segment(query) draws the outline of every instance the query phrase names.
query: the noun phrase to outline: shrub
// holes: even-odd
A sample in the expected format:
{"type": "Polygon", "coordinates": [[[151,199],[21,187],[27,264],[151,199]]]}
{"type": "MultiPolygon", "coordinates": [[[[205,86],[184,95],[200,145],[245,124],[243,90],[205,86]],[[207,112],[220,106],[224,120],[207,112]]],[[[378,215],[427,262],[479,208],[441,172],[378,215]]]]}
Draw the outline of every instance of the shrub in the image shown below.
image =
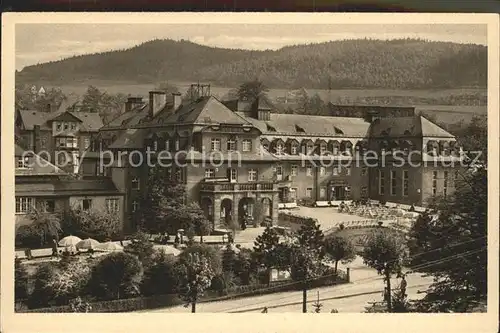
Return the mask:
{"type": "Polygon", "coordinates": [[[21,264],[21,260],[17,257],[15,260],[15,300],[23,300],[27,298],[28,294],[28,273],[25,267],[21,264]]]}
{"type": "Polygon", "coordinates": [[[20,247],[31,248],[31,249],[40,247],[40,243],[39,236],[35,234],[35,233],[31,225],[22,225],[17,228],[16,233],[16,240],[15,238],[16,247],[20,247]]]}
{"type": "Polygon", "coordinates": [[[134,295],[138,293],[142,274],[142,265],[136,256],[123,252],[116,252],[108,255],[99,261],[93,269],[89,286],[90,291],[93,296],[103,299],[118,299],[134,295]]]}
{"type": "Polygon", "coordinates": [[[47,285],[52,291],[55,302],[59,305],[64,305],[68,304],[70,300],[83,294],[89,282],[91,273],[91,268],[86,260],[77,259],[71,258],[62,260],[57,270],[55,275],[51,280],[47,282],[47,285]]]}
{"type": "Polygon", "coordinates": [[[141,293],[147,296],[153,295],[170,294],[178,292],[179,276],[176,265],[175,266],[176,260],[164,253],[166,252],[162,250],[157,252],[153,258],[150,266],[145,270],[143,280],[141,284],[141,293]]]}
{"type": "Polygon", "coordinates": [[[54,298],[54,293],[53,289],[49,286],[49,282],[54,279],[57,273],[54,265],[50,263],[44,263],[38,268],[33,277],[34,283],[33,292],[29,296],[28,300],[28,304],[29,308],[36,308],[49,306],[51,302],[54,298]]]}
{"type": "Polygon", "coordinates": [[[77,209],[72,209],[67,213],[64,225],[64,232],[67,234],[71,234],[82,238],[92,238],[102,242],[120,236],[121,226],[119,219],[116,215],[94,210],[85,211],[77,209]]]}
{"type": "Polygon", "coordinates": [[[222,260],[220,251],[216,248],[212,246],[203,244],[195,244],[188,247],[181,253],[179,257],[179,261],[182,262],[189,258],[190,254],[196,253],[201,255],[208,259],[210,266],[217,276],[222,273],[222,260]]]}

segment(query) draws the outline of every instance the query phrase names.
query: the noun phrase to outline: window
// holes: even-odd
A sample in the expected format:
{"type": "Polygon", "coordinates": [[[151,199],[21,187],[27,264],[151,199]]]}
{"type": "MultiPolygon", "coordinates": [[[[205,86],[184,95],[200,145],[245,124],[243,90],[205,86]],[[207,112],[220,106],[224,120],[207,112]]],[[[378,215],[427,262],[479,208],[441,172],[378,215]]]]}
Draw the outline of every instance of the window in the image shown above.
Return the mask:
{"type": "Polygon", "coordinates": [[[205,169],[205,178],[214,178],[215,176],[215,170],[213,169],[205,169]]]}
{"type": "Polygon", "coordinates": [[[269,144],[265,143],[262,145],[265,150],[268,151],[269,151],[269,144]]]}
{"type": "Polygon", "coordinates": [[[165,140],[165,149],[166,151],[170,151],[170,140],[166,139],[168,140],[165,140]]]}
{"type": "Polygon", "coordinates": [[[55,201],[53,200],[45,200],[42,207],[43,211],[47,213],[53,213],[55,210],[55,201]]]}
{"type": "Polygon", "coordinates": [[[220,149],[220,139],[211,139],[211,150],[214,151],[219,151],[220,149]]]}
{"type": "Polygon", "coordinates": [[[236,140],[234,138],[230,138],[229,140],[228,138],[227,145],[227,150],[229,151],[233,151],[237,150],[236,147],[236,140]]]}
{"type": "MultiPolygon", "coordinates": [[[[175,150],[178,151],[180,150],[180,141],[181,140],[177,139],[175,141],[175,150]]],[[[219,149],[220,147],[220,139],[219,141],[219,149]]]]}
{"type": "Polygon", "coordinates": [[[23,169],[28,168],[29,160],[29,158],[27,157],[19,157],[17,161],[17,163],[16,167],[20,169],[23,169]]]}
{"type": "Polygon", "coordinates": [[[339,174],[339,167],[333,167],[332,172],[332,173],[334,176],[338,176],[339,174]]]}
{"type": "Polygon", "coordinates": [[[408,170],[403,170],[403,196],[408,196],[409,190],[409,175],[408,170]]]}
{"type": "Polygon", "coordinates": [[[322,166],[320,168],[320,175],[323,176],[326,174],[326,168],[322,166]]]}
{"type": "Polygon", "coordinates": [[[351,168],[352,167],[348,166],[346,168],[346,175],[349,176],[351,175],[351,168]]]}
{"type": "Polygon", "coordinates": [[[351,188],[352,187],[349,186],[345,187],[345,199],[349,200],[350,198],[351,200],[351,188]]]}
{"type": "Polygon", "coordinates": [[[443,196],[445,197],[447,196],[448,188],[448,171],[444,171],[444,177],[443,192],[443,196]]]}
{"type": "Polygon", "coordinates": [[[35,203],[35,198],[25,197],[16,197],[16,214],[27,214],[34,207],[35,203]]]}
{"type": "Polygon", "coordinates": [[[244,139],[242,142],[242,150],[245,152],[250,152],[252,149],[252,141],[249,139],[244,139]]]}
{"type": "Polygon", "coordinates": [[[385,175],[384,171],[380,170],[379,171],[379,195],[384,195],[385,193],[385,175]]]}
{"type": "Polygon", "coordinates": [[[71,129],[74,130],[76,129],[76,123],[71,123],[71,129]]]}
{"type": "Polygon", "coordinates": [[[85,150],[89,148],[90,146],[90,138],[86,137],[84,139],[84,148],[85,150]]]}
{"type": "Polygon", "coordinates": [[[85,199],[81,200],[81,209],[85,211],[90,210],[92,206],[92,200],[90,199],[85,199]]]}
{"type": "Polygon", "coordinates": [[[69,128],[69,124],[68,123],[64,123],[64,130],[68,130],[69,128]]]}
{"type": "Polygon", "coordinates": [[[367,167],[365,166],[363,166],[361,170],[361,176],[366,176],[367,174],[367,167]]]}
{"type": "Polygon", "coordinates": [[[232,168],[231,170],[230,168],[230,180],[232,181],[236,181],[237,179],[237,169],[232,168]]]}
{"type": "Polygon", "coordinates": [[[325,144],[321,144],[320,147],[320,154],[323,155],[326,153],[326,146],[325,144]]]}
{"type": "Polygon", "coordinates": [[[438,173],[437,171],[433,171],[432,180],[432,194],[435,195],[437,194],[437,179],[438,173]]]}
{"type": "Polygon", "coordinates": [[[312,154],[312,153],[314,150],[314,145],[312,143],[308,143],[307,146],[307,154],[312,154]]]}
{"type": "Polygon", "coordinates": [[[276,146],[275,150],[276,154],[281,155],[283,154],[284,148],[283,143],[278,143],[276,146]]]}
{"type": "Polygon", "coordinates": [[[391,192],[391,194],[392,196],[396,195],[396,171],[391,171],[390,174],[391,192]]]}
{"type": "Polygon", "coordinates": [[[62,129],[62,124],[58,122],[56,124],[56,129],[57,131],[61,131],[62,129]]]}
{"type": "Polygon", "coordinates": [[[368,187],[364,186],[362,187],[361,188],[361,197],[364,198],[368,198],[368,187]]]}
{"type": "Polygon", "coordinates": [[[336,145],[334,146],[333,147],[333,155],[338,155],[339,151],[339,147],[336,145]]]}
{"type": "Polygon", "coordinates": [[[293,176],[297,176],[298,172],[298,166],[296,165],[291,165],[291,175],[293,176]]]}
{"type": "Polygon", "coordinates": [[[312,188],[306,188],[306,197],[311,198],[312,196],[312,188]]]}
{"type": "Polygon", "coordinates": [[[248,172],[248,181],[257,181],[258,175],[257,170],[255,169],[249,169],[248,172]]]}
{"type": "Polygon", "coordinates": [[[295,144],[294,143],[291,147],[291,154],[293,155],[297,155],[298,153],[298,146],[295,144]]]}
{"type": "Polygon", "coordinates": [[[158,149],[158,142],[159,141],[155,140],[154,139],[152,147],[152,151],[157,151],[158,149]]]}
{"type": "Polygon", "coordinates": [[[278,181],[282,180],[283,176],[283,170],[282,166],[277,166],[276,169],[276,176],[278,181]]]}
{"type": "Polygon", "coordinates": [[[311,176],[313,175],[312,166],[307,166],[306,169],[306,174],[307,176],[311,176]]]}
{"type": "Polygon", "coordinates": [[[139,209],[139,202],[137,201],[133,201],[132,204],[132,212],[134,212],[134,213],[138,211],[139,209]]]}
{"type": "Polygon", "coordinates": [[[106,199],[106,204],[107,212],[110,213],[118,213],[119,211],[119,199],[113,198],[111,199],[106,199]]]}
{"type": "Polygon", "coordinates": [[[132,189],[137,190],[141,189],[140,188],[140,182],[139,178],[135,177],[132,180],[132,189]]]}
{"type": "Polygon", "coordinates": [[[325,199],[326,197],[326,187],[321,187],[320,190],[320,197],[321,199],[325,199]]]}

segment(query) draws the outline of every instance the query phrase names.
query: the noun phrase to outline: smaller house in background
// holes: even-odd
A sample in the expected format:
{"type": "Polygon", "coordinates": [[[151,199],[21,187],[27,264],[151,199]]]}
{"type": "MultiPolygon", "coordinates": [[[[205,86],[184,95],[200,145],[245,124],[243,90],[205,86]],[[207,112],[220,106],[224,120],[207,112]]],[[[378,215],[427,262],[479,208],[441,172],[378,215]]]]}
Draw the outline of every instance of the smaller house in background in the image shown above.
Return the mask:
{"type": "Polygon", "coordinates": [[[57,165],[69,173],[77,173],[85,175],[99,175],[99,156],[98,151],[99,147],[94,143],[99,130],[104,125],[98,113],[76,112],[71,112],[61,108],[56,112],[51,113],[31,110],[18,110],[16,114],[15,125],[16,133],[24,144],[25,148],[41,155],[52,163],[57,165]]]}
{"type": "Polygon", "coordinates": [[[30,212],[34,209],[45,213],[63,214],[73,208],[79,208],[85,210],[93,209],[100,211],[111,213],[118,217],[122,223],[123,229],[127,228],[123,224],[123,217],[124,213],[123,200],[124,193],[117,188],[111,179],[102,177],[78,179],[36,154],[28,151],[15,144],[15,227],[32,223],[30,212]]]}

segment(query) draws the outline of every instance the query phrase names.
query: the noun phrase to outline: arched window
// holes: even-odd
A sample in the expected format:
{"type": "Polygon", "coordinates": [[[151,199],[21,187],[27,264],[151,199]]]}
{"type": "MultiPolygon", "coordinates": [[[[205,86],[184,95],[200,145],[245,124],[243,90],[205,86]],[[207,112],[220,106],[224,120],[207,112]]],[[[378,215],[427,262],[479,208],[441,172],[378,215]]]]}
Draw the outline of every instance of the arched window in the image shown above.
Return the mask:
{"type": "Polygon", "coordinates": [[[433,140],[430,140],[427,144],[427,148],[426,150],[428,154],[435,156],[437,156],[439,152],[439,146],[437,142],[433,140]]]}
{"type": "Polygon", "coordinates": [[[352,150],[353,146],[351,142],[346,140],[344,141],[342,141],[340,145],[340,151],[344,154],[351,154],[352,156],[352,150]]]}
{"type": "Polygon", "coordinates": [[[329,150],[331,151],[333,155],[338,155],[340,148],[340,143],[336,140],[330,140],[328,146],[329,146],[329,150]]]}

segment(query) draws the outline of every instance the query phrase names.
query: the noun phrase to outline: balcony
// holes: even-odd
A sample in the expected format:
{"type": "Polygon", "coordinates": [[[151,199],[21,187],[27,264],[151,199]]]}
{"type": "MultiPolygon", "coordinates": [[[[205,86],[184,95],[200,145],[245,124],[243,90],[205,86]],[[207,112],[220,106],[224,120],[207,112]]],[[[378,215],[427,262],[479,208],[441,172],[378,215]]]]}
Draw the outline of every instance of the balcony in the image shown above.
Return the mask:
{"type": "Polygon", "coordinates": [[[274,182],[262,182],[240,183],[221,182],[217,182],[209,183],[205,182],[201,184],[201,192],[231,192],[229,193],[237,192],[278,192],[278,184],[274,182]]]}

